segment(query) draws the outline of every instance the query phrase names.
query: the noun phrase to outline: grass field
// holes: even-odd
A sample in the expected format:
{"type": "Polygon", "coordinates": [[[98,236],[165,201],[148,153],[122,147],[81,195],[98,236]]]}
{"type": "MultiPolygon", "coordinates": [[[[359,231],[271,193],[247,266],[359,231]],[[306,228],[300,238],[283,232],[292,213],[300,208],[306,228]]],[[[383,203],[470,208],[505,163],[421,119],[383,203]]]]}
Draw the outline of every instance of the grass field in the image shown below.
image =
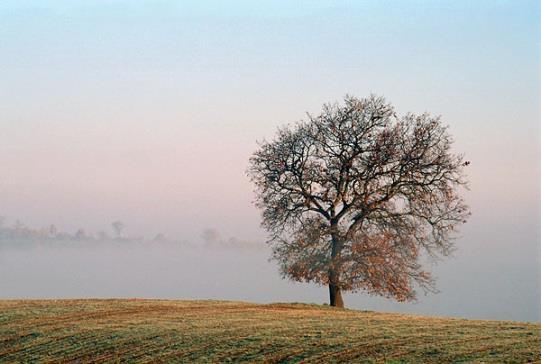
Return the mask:
{"type": "Polygon", "coordinates": [[[125,300],[0,300],[0,362],[261,362],[377,362],[392,363],[415,362],[533,362],[541,360],[541,324],[417,317],[418,316],[335,309],[324,306],[297,304],[275,304],[263,305],[233,302],[207,301],[125,300]]]}

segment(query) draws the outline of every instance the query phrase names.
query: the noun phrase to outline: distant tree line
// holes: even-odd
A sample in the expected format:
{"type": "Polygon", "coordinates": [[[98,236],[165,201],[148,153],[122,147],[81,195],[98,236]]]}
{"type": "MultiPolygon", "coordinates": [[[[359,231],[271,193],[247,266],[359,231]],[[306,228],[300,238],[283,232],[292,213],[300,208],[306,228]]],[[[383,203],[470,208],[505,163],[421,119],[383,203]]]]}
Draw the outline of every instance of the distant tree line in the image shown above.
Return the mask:
{"type": "Polygon", "coordinates": [[[235,237],[224,237],[216,230],[209,228],[202,231],[201,238],[202,241],[196,242],[189,242],[177,239],[170,239],[162,233],[156,234],[153,238],[129,236],[125,234],[126,225],[122,221],[118,220],[112,222],[109,231],[102,230],[96,233],[89,233],[84,228],[80,228],[72,233],[63,231],[53,224],[46,227],[38,228],[29,227],[20,220],[16,220],[12,223],[2,216],[0,216],[0,245],[25,245],[47,243],[64,243],[71,244],[80,242],[85,243],[116,242],[127,243],[170,243],[179,244],[189,247],[200,247],[214,249],[252,250],[265,248],[265,245],[256,240],[248,240],[235,237]]]}
{"type": "MultiPolygon", "coordinates": [[[[19,220],[15,220],[14,224],[8,224],[6,218],[0,216],[0,241],[5,242],[24,242],[47,241],[85,241],[89,242],[106,241],[139,242],[146,241],[145,237],[128,237],[124,235],[125,224],[118,220],[111,223],[111,233],[103,230],[96,233],[88,233],[85,229],[81,228],[77,229],[74,233],[71,233],[59,230],[56,225],[53,224],[47,227],[37,228],[33,228],[28,226],[19,220]]],[[[155,236],[151,241],[162,242],[167,241],[166,237],[160,233],[155,236]]]]}

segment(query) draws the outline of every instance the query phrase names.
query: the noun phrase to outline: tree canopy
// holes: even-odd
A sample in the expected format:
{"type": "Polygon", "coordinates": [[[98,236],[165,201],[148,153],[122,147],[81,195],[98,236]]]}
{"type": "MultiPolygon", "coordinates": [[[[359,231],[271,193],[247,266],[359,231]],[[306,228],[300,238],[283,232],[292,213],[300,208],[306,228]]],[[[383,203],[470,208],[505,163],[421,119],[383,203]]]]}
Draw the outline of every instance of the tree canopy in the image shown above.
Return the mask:
{"type": "Polygon", "coordinates": [[[343,306],[341,291],[361,291],[393,298],[401,301],[415,299],[415,286],[431,291],[435,284],[429,273],[423,269],[420,258],[424,254],[435,257],[448,255],[452,249],[455,230],[469,216],[469,211],[459,192],[466,183],[462,170],[470,162],[464,162],[462,156],[451,152],[452,138],[440,119],[429,114],[397,116],[392,105],[382,97],[372,96],[362,99],[346,96],[342,104],[325,104],[319,116],[308,115],[308,120],[280,128],[272,141],[263,141],[251,158],[248,172],[256,187],[257,204],[262,210],[262,225],[269,232],[274,257],[279,263],[284,276],[297,281],[314,282],[329,286],[331,305],[343,306]]]}

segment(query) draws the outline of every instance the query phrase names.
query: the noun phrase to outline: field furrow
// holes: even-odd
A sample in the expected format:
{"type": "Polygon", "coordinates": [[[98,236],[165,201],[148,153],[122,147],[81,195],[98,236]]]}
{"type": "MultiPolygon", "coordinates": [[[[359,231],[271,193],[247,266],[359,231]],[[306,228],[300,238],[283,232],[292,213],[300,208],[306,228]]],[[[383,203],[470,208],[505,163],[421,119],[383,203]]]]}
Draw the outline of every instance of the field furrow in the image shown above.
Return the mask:
{"type": "Polygon", "coordinates": [[[0,362],[87,363],[135,362],[141,363],[200,362],[303,362],[310,363],[333,362],[349,363],[353,362],[384,363],[413,362],[436,363],[465,362],[501,362],[520,363],[541,361],[541,324],[494,321],[483,321],[437,318],[337,309],[326,306],[295,304],[281,304],[260,305],[235,302],[207,301],[131,300],[20,300],[0,301],[0,362]]]}

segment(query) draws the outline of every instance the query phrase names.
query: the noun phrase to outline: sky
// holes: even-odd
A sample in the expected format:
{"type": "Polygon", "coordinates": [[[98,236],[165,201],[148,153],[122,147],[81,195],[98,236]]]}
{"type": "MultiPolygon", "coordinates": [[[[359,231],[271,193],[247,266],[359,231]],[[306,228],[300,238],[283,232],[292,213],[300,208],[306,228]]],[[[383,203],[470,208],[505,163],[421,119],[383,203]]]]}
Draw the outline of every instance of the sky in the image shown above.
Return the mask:
{"type": "MultiPolygon", "coordinates": [[[[472,163],[467,170],[471,190],[463,192],[474,214],[462,229],[454,258],[434,267],[442,293],[421,298],[417,305],[403,305],[367,297],[361,293],[345,298],[349,306],[426,314],[541,321],[541,105],[541,5],[535,1],[399,1],[233,1],[6,1],[0,2],[0,215],[37,227],[53,224],[66,231],[107,229],[114,220],[124,221],[128,235],[151,236],[158,234],[198,244],[205,229],[214,229],[225,236],[262,243],[266,240],[254,202],[253,188],[245,174],[250,155],[257,149],[257,140],[270,139],[279,126],[303,119],[306,112],[317,114],[323,103],[338,101],[347,94],[363,97],[373,93],[387,97],[400,115],[407,112],[440,114],[455,140],[454,149],[472,163]]],[[[145,297],[244,299],[261,302],[288,300],[325,302],[326,288],[282,282],[266,251],[224,251],[141,246],[126,252],[120,247],[93,248],[92,253],[66,248],[0,250],[0,297],[138,296],[145,297]],[[219,282],[180,290],[174,276],[187,274],[194,258],[201,270],[190,282],[219,282]],[[136,272],[142,263],[148,284],[136,285],[123,273],[136,272]],[[182,255],[177,262],[167,260],[173,253],[182,255]],[[151,289],[157,280],[163,283],[163,289],[151,289]],[[80,274],[88,274],[87,284],[81,284],[80,274]],[[248,277],[244,285],[233,277],[248,277]]]]}

